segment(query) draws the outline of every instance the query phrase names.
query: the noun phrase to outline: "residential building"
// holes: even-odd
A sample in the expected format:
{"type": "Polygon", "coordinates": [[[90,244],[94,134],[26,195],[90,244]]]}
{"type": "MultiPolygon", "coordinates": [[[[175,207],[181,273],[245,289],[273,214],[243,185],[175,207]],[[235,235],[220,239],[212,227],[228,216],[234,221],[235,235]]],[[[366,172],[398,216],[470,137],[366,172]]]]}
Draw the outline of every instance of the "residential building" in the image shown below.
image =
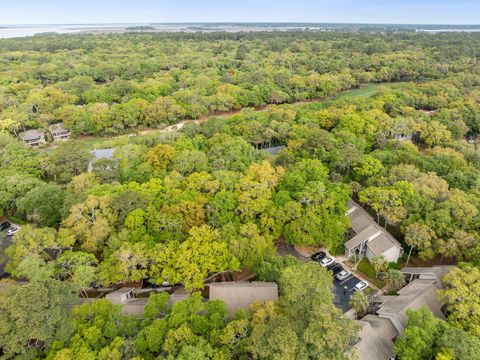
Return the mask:
{"type": "Polygon", "coordinates": [[[455,266],[449,265],[442,265],[444,266],[422,267],[417,267],[419,268],[411,267],[403,268],[402,271],[406,276],[406,281],[411,282],[416,279],[425,280],[434,280],[441,281],[443,276],[455,266]]]}
{"type": "Polygon", "coordinates": [[[279,153],[281,151],[285,149],[285,146],[278,146],[274,147],[271,147],[263,149],[266,152],[271,155],[275,155],[279,153]]]}
{"type": "Polygon", "coordinates": [[[107,149],[100,149],[92,150],[91,153],[93,156],[93,158],[88,165],[87,171],[92,173],[93,169],[93,163],[98,160],[103,159],[107,159],[112,160],[115,158],[113,157],[115,149],[111,148],[107,149]]]}
{"type": "Polygon", "coordinates": [[[349,209],[346,214],[349,218],[351,222],[351,228],[354,234],[352,238],[345,243],[346,255],[349,258],[353,256],[367,257],[369,259],[376,256],[384,256],[388,262],[397,262],[399,258],[403,253],[403,249],[400,243],[385,229],[378,225],[366,210],[352,200],[348,200],[348,205],[349,209]]]}
{"type": "Polygon", "coordinates": [[[356,322],[361,326],[361,330],[359,334],[360,340],[355,346],[360,360],[388,360],[392,358],[393,354],[394,342],[393,340],[398,334],[390,321],[379,317],[378,316],[369,314],[356,322]]]}
{"type": "Polygon", "coordinates": [[[442,305],[439,301],[437,295],[437,291],[442,288],[442,282],[435,280],[423,280],[417,279],[410,283],[398,292],[398,296],[382,296],[374,299],[374,303],[379,303],[379,307],[377,311],[377,315],[382,318],[389,319],[401,336],[407,323],[408,318],[406,313],[408,309],[417,310],[425,306],[436,316],[440,318],[444,318],[442,310],[442,305]]]}
{"type": "Polygon", "coordinates": [[[45,133],[41,130],[33,129],[21,133],[19,134],[19,138],[27,144],[34,147],[39,146],[46,143],[45,137],[45,133]]]}
{"type": "Polygon", "coordinates": [[[278,288],[276,283],[272,282],[224,282],[222,283],[216,283],[208,284],[209,290],[209,300],[222,300],[226,305],[231,314],[240,308],[248,308],[251,303],[258,302],[274,301],[278,300],[278,288]]]}
{"type": "Polygon", "coordinates": [[[50,132],[54,141],[61,141],[69,139],[70,135],[70,131],[64,127],[63,128],[63,124],[59,123],[57,124],[51,125],[49,128],[49,132],[50,132]]]}
{"type": "MultiPolygon", "coordinates": [[[[387,360],[392,359],[393,353],[394,342],[398,336],[402,335],[407,324],[408,319],[407,310],[417,310],[423,307],[427,307],[437,318],[445,319],[442,309],[444,305],[438,300],[437,291],[442,288],[442,282],[438,279],[452,268],[448,266],[437,266],[430,268],[419,268],[420,277],[412,281],[398,292],[397,296],[376,296],[372,302],[376,309],[374,314],[369,314],[357,321],[362,327],[360,334],[360,339],[355,346],[360,360],[387,360]]],[[[406,268],[401,270],[409,278],[413,272],[412,268],[406,268]]]]}

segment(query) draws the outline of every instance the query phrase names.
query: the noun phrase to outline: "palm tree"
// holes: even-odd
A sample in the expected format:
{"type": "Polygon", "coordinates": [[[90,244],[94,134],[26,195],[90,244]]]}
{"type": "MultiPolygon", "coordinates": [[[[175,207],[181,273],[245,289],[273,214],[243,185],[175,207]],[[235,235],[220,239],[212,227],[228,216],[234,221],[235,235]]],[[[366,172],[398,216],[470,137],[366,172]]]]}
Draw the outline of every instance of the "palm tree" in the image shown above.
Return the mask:
{"type": "Polygon", "coordinates": [[[402,288],[405,284],[406,283],[405,276],[400,270],[392,269],[390,269],[384,273],[382,278],[385,281],[388,288],[393,291],[396,291],[402,288]]]}
{"type": "Polygon", "coordinates": [[[371,265],[375,272],[375,277],[378,277],[378,274],[386,270],[388,266],[388,263],[386,259],[383,255],[379,255],[381,256],[375,256],[370,259],[370,261],[371,265]]]}
{"type": "Polygon", "coordinates": [[[350,307],[354,309],[356,312],[358,317],[359,317],[365,313],[370,303],[368,297],[365,293],[361,291],[356,291],[350,298],[349,303],[350,307]]]}

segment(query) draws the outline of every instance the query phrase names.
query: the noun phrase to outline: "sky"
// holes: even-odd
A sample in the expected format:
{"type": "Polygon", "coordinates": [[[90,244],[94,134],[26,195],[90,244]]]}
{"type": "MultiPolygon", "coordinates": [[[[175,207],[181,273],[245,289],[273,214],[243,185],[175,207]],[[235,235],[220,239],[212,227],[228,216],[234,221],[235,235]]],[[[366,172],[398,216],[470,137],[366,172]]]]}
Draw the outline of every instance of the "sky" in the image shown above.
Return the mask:
{"type": "Polygon", "coordinates": [[[480,0],[288,0],[138,0],[0,0],[0,25],[19,24],[137,23],[162,22],[311,22],[344,23],[384,23],[407,24],[480,24],[480,0]]]}

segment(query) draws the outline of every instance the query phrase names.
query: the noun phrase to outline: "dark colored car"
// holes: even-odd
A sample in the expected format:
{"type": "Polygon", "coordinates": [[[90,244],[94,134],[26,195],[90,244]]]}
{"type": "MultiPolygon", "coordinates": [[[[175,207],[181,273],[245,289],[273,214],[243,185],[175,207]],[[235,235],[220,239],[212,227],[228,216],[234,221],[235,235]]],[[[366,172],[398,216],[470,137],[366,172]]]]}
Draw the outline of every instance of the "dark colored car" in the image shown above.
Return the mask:
{"type": "Polygon", "coordinates": [[[336,263],[334,266],[329,269],[332,273],[333,276],[337,275],[337,274],[343,270],[343,268],[341,264],[336,263]]]}
{"type": "Polygon", "coordinates": [[[316,253],[311,256],[311,259],[315,261],[319,261],[326,257],[328,255],[323,251],[321,251],[316,253]]]}
{"type": "Polygon", "coordinates": [[[9,228],[11,225],[12,224],[8,222],[4,222],[0,224],[0,231],[2,231],[9,228]]]}

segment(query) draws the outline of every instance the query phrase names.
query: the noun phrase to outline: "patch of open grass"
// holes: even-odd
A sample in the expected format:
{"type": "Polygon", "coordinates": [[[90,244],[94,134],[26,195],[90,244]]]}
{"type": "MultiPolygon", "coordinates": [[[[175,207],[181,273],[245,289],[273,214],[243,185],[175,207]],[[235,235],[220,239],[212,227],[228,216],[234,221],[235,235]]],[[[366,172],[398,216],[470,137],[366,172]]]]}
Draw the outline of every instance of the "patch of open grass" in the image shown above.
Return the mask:
{"type": "Polygon", "coordinates": [[[372,284],[379,288],[383,288],[385,286],[385,282],[380,279],[375,277],[375,272],[370,263],[368,259],[369,258],[364,257],[360,262],[357,267],[357,271],[364,277],[372,284]]]}

